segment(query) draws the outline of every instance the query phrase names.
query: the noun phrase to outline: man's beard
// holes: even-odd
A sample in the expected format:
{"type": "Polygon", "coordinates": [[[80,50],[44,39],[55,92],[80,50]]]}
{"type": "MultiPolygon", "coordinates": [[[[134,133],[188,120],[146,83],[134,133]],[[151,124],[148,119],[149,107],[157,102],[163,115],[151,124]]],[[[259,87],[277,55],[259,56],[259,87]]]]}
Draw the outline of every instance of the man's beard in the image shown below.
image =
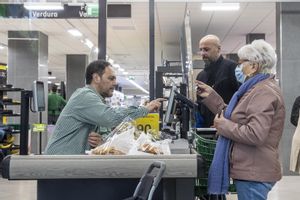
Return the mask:
{"type": "Polygon", "coordinates": [[[208,66],[214,63],[216,63],[219,57],[215,58],[211,58],[203,59],[204,62],[206,66],[208,66]]]}
{"type": "Polygon", "coordinates": [[[212,61],[208,59],[205,59],[203,60],[206,66],[209,66],[212,62],[212,61]]]}

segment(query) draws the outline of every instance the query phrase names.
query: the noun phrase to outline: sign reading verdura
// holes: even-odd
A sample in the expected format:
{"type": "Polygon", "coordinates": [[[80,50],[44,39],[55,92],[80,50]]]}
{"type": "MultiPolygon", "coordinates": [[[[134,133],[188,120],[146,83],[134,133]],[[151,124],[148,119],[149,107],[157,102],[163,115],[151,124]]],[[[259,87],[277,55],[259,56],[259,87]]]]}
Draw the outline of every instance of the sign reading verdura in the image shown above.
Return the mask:
{"type": "Polygon", "coordinates": [[[98,16],[99,11],[98,6],[92,6],[90,8],[87,4],[83,4],[80,6],[74,6],[64,5],[64,10],[26,10],[23,5],[24,4],[0,4],[0,17],[9,18],[63,18],[97,18],[98,16]]]}
{"type": "MultiPolygon", "coordinates": [[[[70,6],[66,4],[64,6],[64,10],[29,10],[25,9],[23,4],[0,4],[0,17],[7,18],[50,18],[48,19],[55,18],[98,18],[99,14],[99,8],[97,4],[93,5],[88,5],[84,3],[80,6],[70,6]]],[[[131,4],[112,4],[108,6],[107,13],[108,17],[121,18],[131,18],[131,4]]]]}
{"type": "Polygon", "coordinates": [[[54,11],[33,11],[31,12],[32,16],[32,17],[37,18],[58,18],[58,12],[54,11]]]}
{"type": "Polygon", "coordinates": [[[80,6],[72,6],[64,5],[64,10],[44,10],[40,11],[36,10],[28,11],[29,17],[32,18],[89,18],[98,17],[98,15],[96,16],[92,16],[88,15],[87,11],[88,7],[85,3],[80,6]]]}

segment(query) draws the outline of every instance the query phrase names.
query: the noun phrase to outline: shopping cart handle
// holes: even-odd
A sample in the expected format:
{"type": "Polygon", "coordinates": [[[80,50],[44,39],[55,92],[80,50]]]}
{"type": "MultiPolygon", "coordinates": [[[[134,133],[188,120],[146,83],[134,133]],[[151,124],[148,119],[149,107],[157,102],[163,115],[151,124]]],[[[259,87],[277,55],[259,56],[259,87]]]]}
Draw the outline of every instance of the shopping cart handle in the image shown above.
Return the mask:
{"type": "Polygon", "coordinates": [[[165,168],[166,166],[166,164],[164,162],[160,161],[155,161],[151,164],[155,167],[160,168],[165,168]]]}

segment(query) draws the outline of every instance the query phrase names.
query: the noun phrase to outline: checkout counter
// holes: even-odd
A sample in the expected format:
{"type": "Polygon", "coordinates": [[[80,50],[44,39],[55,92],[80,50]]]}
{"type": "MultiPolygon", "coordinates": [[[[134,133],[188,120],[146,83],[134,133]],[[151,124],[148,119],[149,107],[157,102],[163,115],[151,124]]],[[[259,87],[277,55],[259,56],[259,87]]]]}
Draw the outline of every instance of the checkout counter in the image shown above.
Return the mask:
{"type": "Polygon", "coordinates": [[[171,155],[150,155],[142,156],[138,155],[134,156],[132,155],[112,156],[106,155],[102,156],[98,155],[12,155],[5,158],[2,163],[2,177],[11,180],[37,180],[37,200],[65,200],[69,199],[76,200],[90,199],[113,200],[120,200],[132,196],[139,180],[151,163],[156,160],[165,162],[166,168],[163,178],[159,186],[156,190],[153,199],[158,200],[195,200],[194,190],[195,178],[204,177],[205,166],[202,157],[190,148],[188,142],[183,139],[179,139],[170,145],[171,155]]]}

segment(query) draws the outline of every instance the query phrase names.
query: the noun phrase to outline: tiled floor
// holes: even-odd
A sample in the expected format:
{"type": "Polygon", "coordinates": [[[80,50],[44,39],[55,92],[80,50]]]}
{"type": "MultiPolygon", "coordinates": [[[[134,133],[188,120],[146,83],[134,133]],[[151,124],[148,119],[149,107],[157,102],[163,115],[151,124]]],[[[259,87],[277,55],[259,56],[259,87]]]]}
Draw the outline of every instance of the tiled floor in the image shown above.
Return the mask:
{"type": "MultiPolygon", "coordinates": [[[[0,178],[0,200],[36,200],[36,181],[9,181],[5,179],[0,178]]],[[[268,200],[300,200],[300,176],[285,176],[282,180],[277,183],[269,194],[268,200]]],[[[236,195],[229,195],[226,200],[237,200],[236,195]]]]}

